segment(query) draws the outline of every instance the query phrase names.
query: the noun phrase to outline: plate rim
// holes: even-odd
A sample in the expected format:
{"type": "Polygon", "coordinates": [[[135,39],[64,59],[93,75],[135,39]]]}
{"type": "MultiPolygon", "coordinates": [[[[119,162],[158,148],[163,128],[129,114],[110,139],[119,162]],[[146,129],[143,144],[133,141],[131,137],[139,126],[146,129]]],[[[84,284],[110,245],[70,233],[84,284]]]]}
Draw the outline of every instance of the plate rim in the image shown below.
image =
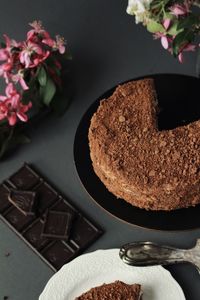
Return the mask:
{"type": "MultiPolygon", "coordinates": [[[[93,259],[97,258],[100,259],[104,259],[104,255],[105,255],[109,258],[112,254],[112,256],[118,254],[120,249],[118,248],[111,248],[107,249],[100,249],[87,253],[85,253],[79,256],[70,262],[62,266],[62,268],[56,273],[52,276],[46,284],[42,292],[39,297],[39,300],[46,300],[48,296],[49,293],[53,287],[52,283],[58,281],[62,277],[66,276],[66,273],[70,271],[71,270],[67,270],[68,267],[76,266],[81,263],[82,265],[87,264],[87,257],[89,257],[89,259],[93,259]]],[[[153,269],[162,272],[170,279],[168,280],[172,280],[174,285],[175,285],[182,298],[182,299],[179,300],[186,300],[184,292],[181,286],[173,276],[170,271],[169,271],[161,265],[156,265],[158,266],[144,267],[134,267],[132,268],[145,269],[153,269]]],[[[125,264],[123,265],[128,268],[129,266],[125,264]]]]}

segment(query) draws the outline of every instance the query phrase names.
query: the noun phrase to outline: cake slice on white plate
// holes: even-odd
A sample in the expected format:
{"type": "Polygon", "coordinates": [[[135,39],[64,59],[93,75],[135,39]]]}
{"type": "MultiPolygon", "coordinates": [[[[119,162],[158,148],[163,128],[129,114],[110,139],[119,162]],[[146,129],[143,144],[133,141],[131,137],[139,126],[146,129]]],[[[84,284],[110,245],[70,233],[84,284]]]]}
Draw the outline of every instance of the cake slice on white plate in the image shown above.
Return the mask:
{"type": "Polygon", "coordinates": [[[141,290],[141,286],[138,284],[127,284],[121,281],[117,281],[108,284],[104,284],[100,286],[96,287],[93,288],[88,291],[75,299],[76,300],[140,300],[142,295],[141,290]]]}

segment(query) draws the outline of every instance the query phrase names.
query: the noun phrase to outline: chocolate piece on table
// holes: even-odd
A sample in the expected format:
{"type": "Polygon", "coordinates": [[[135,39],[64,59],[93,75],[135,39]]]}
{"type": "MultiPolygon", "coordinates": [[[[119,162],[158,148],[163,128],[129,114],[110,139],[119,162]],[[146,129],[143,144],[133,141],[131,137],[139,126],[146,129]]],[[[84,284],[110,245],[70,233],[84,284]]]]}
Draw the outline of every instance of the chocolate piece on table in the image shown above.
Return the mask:
{"type": "Polygon", "coordinates": [[[35,187],[34,190],[37,193],[38,197],[38,212],[40,215],[45,212],[45,210],[51,206],[55,201],[57,197],[58,196],[56,191],[48,184],[46,182],[42,182],[42,183],[35,187]]]}
{"type": "Polygon", "coordinates": [[[5,212],[4,218],[9,224],[15,228],[15,230],[19,231],[20,232],[34,220],[36,218],[33,216],[26,216],[19,211],[16,207],[12,205],[9,210],[5,212]]]}
{"type": "Polygon", "coordinates": [[[47,238],[42,236],[43,224],[43,222],[39,219],[38,219],[34,221],[36,222],[31,223],[31,225],[22,232],[23,236],[35,249],[39,250],[43,248],[49,244],[51,242],[47,238]]]}
{"type": "Polygon", "coordinates": [[[0,217],[20,238],[49,266],[55,271],[78,255],[102,234],[102,230],[97,227],[81,212],[64,198],[59,191],[55,190],[48,181],[32,169],[30,165],[26,164],[2,184],[0,186],[0,217]],[[37,199],[35,204],[33,193],[37,194],[37,199]],[[36,215],[30,215],[35,209],[36,204],[36,215]],[[20,201],[15,201],[17,195],[20,201]],[[12,201],[8,200],[10,194],[12,201]],[[23,195],[22,200],[19,196],[23,195]],[[26,205],[24,201],[26,199],[26,205]]]}
{"type": "Polygon", "coordinates": [[[21,190],[11,189],[10,194],[9,192],[8,200],[18,209],[26,216],[35,214],[36,202],[36,192],[30,191],[25,191],[21,190]]]}
{"type": "Polygon", "coordinates": [[[77,256],[77,252],[66,243],[65,243],[62,241],[56,241],[56,242],[50,245],[49,247],[45,248],[42,254],[54,267],[55,269],[59,269],[64,264],[68,262],[77,256]]]}
{"type": "Polygon", "coordinates": [[[40,178],[33,170],[28,164],[24,164],[17,172],[8,179],[8,182],[16,188],[24,190],[28,190],[32,188],[38,184],[40,179],[40,178]]]}
{"type": "Polygon", "coordinates": [[[68,240],[72,223],[73,216],[71,213],[59,211],[48,210],[46,214],[43,227],[42,236],[45,237],[52,239],[57,239],[68,240]]]}
{"type": "Polygon", "coordinates": [[[55,205],[53,205],[51,209],[55,211],[59,211],[71,213],[71,214],[75,215],[77,212],[75,208],[76,207],[74,207],[68,202],[64,199],[62,198],[60,198],[59,201],[56,202],[55,205]]]}
{"type": "Polygon", "coordinates": [[[95,226],[86,218],[83,215],[79,214],[76,219],[72,228],[70,238],[70,242],[77,246],[77,248],[82,249],[84,249],[90,245],[96,238],[98,234],[99,230],[96,226],[95,226]]]}
{"type": "Polygon", "coordinates": [[[92,242],[96,240],[97,236],[100,234],[99,229],[84,216],[77,211],[65,200],[61,199],[51,208],[55,211],[74,212],[75,214],[75,218],[73,221],[73,226],[72,226],[70,235],[69,242],[78,249],[83,250],[89,246],[92,242]]]}

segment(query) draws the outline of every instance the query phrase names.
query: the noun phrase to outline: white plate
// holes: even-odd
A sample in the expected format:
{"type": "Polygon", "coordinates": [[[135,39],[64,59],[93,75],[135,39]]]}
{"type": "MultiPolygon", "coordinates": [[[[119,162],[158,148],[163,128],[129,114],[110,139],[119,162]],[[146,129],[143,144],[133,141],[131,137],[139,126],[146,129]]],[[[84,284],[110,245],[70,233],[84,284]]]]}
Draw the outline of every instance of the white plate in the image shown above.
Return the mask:
{"type": "Polygon", "coordinates": [[[87,254],[82,255],[71,262],[65,265],[50,279],[41,295],[40,295],[39,300],[73,300],[77,297],[91,288],[106,283],[110,283],[116,280],[120,280],[129,284],[134,283],[138,283],[142,285],[143,293],[143,300],[185,300],[183,292],[179,285],[167,270],[160,266],[150,267],[134,267],[124,264],[119,257],[119,249],[111,249],[109,250],[100,250],[87,254]]]}

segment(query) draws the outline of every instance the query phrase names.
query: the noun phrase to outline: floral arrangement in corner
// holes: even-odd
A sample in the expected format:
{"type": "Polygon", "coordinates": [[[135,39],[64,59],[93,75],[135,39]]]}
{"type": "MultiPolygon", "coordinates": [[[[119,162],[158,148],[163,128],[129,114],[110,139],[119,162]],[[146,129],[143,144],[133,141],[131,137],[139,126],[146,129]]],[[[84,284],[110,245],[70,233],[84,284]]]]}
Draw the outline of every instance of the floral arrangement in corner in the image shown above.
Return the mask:
{"type": "Polygon", "coordinates": [[[54,38],[44,29],[40,21],[35,21],[29,24],[31,28],[27,33],[26,40],[18,42],[4,34],[4,41],[1,45],[0,50],[0,77],[5,81],[5,93],[0,95],[0,158],[9,150],[19,143],[24,143],[28,142],[28,138],[23,133],[22,129],[25,122],[29,123],[32,116],[45,108],[52,109],[59,109],[64,110],[67,105],[67,99],[62,98],[62,83],[61,79],[62,75],[62,67],[65,60],[71,58],[66,52],[65,39],[58,35],[54,38]]]}
{"type": "Polygon", "coordinates": [[[127,13],[135,16],[136,23],[142,23],[146,27],[148,31],[152,33],[155,39],[160,39],[162,45],[164,49],[165,49],[175,56],[182,63],[184,59],[184,52],[195,51],[199,46],[197,39],[197,37],[200,33],[200,14],[199,10],[200,6],[200,0],[193,1],[195,0],[129,0],[127,9],[127,13]]]}

